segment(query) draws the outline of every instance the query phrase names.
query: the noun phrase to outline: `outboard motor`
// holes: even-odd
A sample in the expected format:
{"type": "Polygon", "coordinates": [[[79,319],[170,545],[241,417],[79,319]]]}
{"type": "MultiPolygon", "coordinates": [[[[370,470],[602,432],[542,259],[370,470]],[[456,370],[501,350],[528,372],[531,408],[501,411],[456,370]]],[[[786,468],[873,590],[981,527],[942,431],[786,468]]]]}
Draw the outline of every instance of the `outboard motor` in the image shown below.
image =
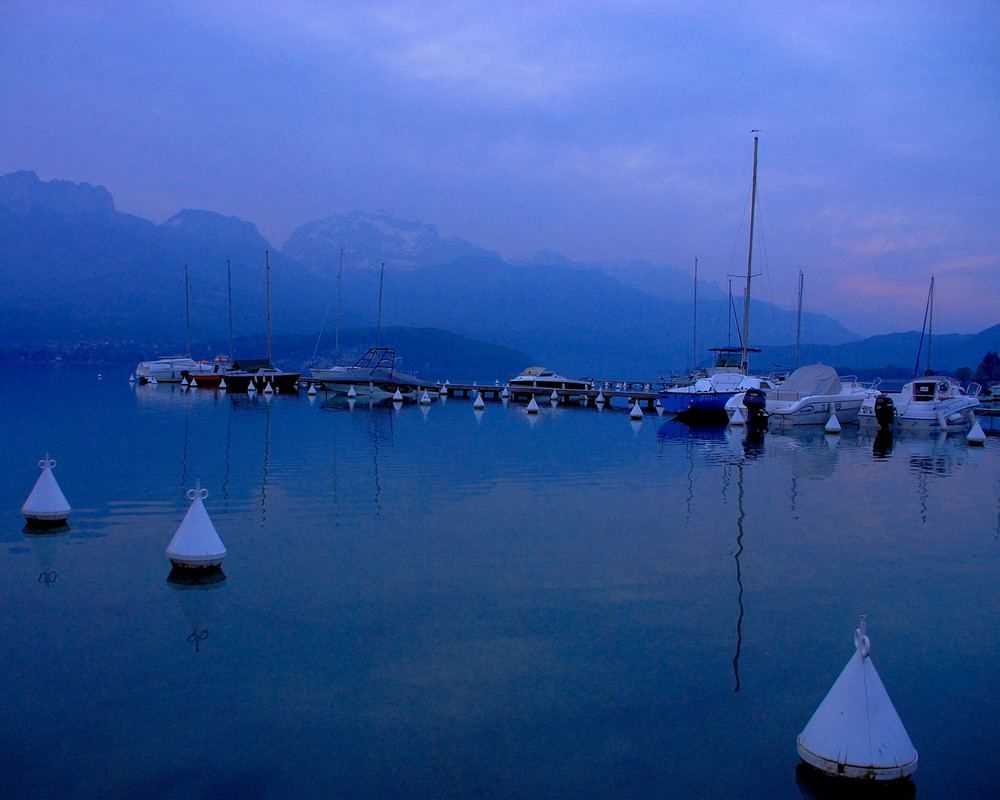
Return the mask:
{"type": "Polygon", "coordinates": [[[895,420],[895,409],[893,400],[889,396],[882,394],[875,398],[874,407],[874,414],[881,430],[890,430],[895,420]]]}
{"type": "Polygon", "coordinates": [[[750,388],[745,391],[743,399],[743,403],[747,411],[747,425],[752,429],[766,429],[767,425],[767,415],[765,410],[766,402],[764,391],[758,388],[750,388]]]}

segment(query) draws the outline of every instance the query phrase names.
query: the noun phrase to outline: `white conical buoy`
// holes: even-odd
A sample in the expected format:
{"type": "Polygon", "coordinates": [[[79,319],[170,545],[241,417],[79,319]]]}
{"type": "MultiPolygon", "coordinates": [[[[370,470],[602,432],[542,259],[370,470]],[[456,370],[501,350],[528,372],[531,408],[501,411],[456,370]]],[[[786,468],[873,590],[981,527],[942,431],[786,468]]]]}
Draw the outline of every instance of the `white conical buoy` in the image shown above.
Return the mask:
{"type": "Polygon", "coordinates": [[[426,405],[431,403],[431,399],[426,389],[425,389],[423,393],[420,398],[419,404],[426,405]]]}
{"type": "Polygon", "coordinates": [[[130,375],[128,381],[131,384],[135,382],[135,378],[134,373],[130,373],[130,375]]]}
{"type": "Polygon", "coordinates": [[[828,433],[837,433],[841,432],[841,425],[835,412],[831,411],[830,416],[825,426],[825,431],[828,433]]]}
{"type": "Polygon", "coordinates": [[[44,529],[64,526],[71,509],[52,472],[56,464],[56,460],[50,460],[47,453],[46,458],[38,462],[42,472],[21,510],[25,517],[28,529],[44,529]]]}
{"type": "Polygon", "coordinates": [[[181,386],[185,388],[188,388],[190,384],[189,385],[188,377],[184,375],[181,382],[181,386]]]}
{"type": "Polygon", "coordinates": [[[267,379],[265,379],[263,391],[265,395],[269,394],[273,394],[274,390],[271,381],[267,379]]]}
{"type": "Polygon", "coordinates": [[[157,381],[155,377],[156,376],[151,376],[148,382],[153,385],[157,385],[157,381]]]}
{"type": "MultiPolygon", "coordinates": [[[[252,379],[248,382],[247,390],[248,394],[252,395],[256,394],[257,390],[256,386],[252,379]]],[[[223,379],[223,384],[221,388],[225,388],[224,381],[223,379]]]]}
{"type": "Polygon", "coordinates": [[[600,389],[595,400],[596,404],[603,404],[605,403],[605,399],[602,391],[600,389]]]}
{"type": "MultiPolygon", "coordinates": [[[[227,385],[224,377],[220,380],[219,388],[224,391],[227,390],[227,385]]],[[[251,380],[251,386],[253,385],[251,380]]]]}
{"type": "Polygon", "coordinates": [[[746,421],[741,408],[737,406],[734,410],[730,420],[730,425],[736,427],[745,426],[746,421]]]}
{"type": "Polygon", "coordinates": [[[505,385],[500,395],[502,399],[509,399],[511,395],[510,396],[509,386],[505,385]]]}
{"type": "Polygon", "coordinates": [[[403,396],[399,388],[397,388],[392,398],[394,403],[399,403],[403,402],[403,396]]]}
{"type": "Polygon", "coordinates": [[[532,396],[527,407],[527,412],[530,414],[535,414],[539,413],[539,407],[534,396],[532,396]]]}
{"type": "Polygon", "coordinates": [[[966,438],[969,445],[984,445],[986,440],[986,435],[983,429],[973,411],[969,411],[971,426],[966,438]]]}
{"type": "Polygon", "coordinates": [[[220,566],[227,552],[202,502],[208,495],[208,491],[200,487],[200,480],[194,489],[188,490],[186,495],[192,502],[182,522],[170,542],[166,551],[168,557],[174,566],[189,569],[206,569],[220,566]]]}
{"type": "Polygon", "coordinates": [[[797,750],[803,761],[827,774],[840,777],[886,781],[908,778],[917,768],[918,756],[869,657],[870,641],[865,634],[867,617],[862,615],[859,627],[855,632],[855,652],[797,740],[797,750]]]}
{"type": "Polygon", "coordinates": [[[477,392],[476,398],[473,404],[474,409],[481,410],[485,408],[485,403],[481,393],[477,392]]]}
{"type": "Polygon", "coordinates": [[[635,401],[633,406],[630,412],[630,418],[634,420],[642,419],[643,413],[638,401],[635,401]]]}
{"type": "Polygon", "coordinates": [[[352,385],[349,389],[347,393],[347,397],[353,399],[357,397],[357,394],[354,386],[352,385]]]}
{"type": "Polygon", "coordinates": [[[315,383],[310,383],[308,393],[309,395],[314,396],[317,394],[317,391],[315,383]]]}
{"type": "Polygon", "coordinates": [[[559,396],[557,390],[553,389],[553,390],[550,396],[550,400],[555,403],[558,403],[559,399],[559,396]]]}

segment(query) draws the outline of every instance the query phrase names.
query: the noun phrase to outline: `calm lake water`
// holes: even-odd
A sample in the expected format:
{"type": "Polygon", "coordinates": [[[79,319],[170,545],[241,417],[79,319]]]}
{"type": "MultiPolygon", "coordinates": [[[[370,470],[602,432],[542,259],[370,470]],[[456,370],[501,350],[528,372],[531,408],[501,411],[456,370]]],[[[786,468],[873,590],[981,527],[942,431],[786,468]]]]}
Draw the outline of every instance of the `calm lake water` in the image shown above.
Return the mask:
{"type": "Polygon", "coordinates": [[[818,430],[767,435],[749,444],[743,430],[693,429],[649,414],[636,425],[623,410],[546,409],[532,417],[519,405],[489,404],[480,415],[466,399],[403,407],[330,405],[305,395],[265,398],[127,384],[129,366],[5,366],[0,571],[3,610],[1,795],[6,798],[803,798],[813,794],[796,780],[796,738],[850,657],[859,614],[868,614],[873,661],[921,758],[914,780],[917,798],[1000,797],[1000,439],[970,449],[963,438],[897,438],[888,452],[854,428],[830,438],[818,430]],[[199,481],[209,492],[206,507],[228,549],[224,582],[208,590],[174,588],[165,549],[189,506],[183,492],[199,481]],[[20,511],[46,453],[59,462],[54,473],[73,508],[66,536],[25,536],[20,511]]]}

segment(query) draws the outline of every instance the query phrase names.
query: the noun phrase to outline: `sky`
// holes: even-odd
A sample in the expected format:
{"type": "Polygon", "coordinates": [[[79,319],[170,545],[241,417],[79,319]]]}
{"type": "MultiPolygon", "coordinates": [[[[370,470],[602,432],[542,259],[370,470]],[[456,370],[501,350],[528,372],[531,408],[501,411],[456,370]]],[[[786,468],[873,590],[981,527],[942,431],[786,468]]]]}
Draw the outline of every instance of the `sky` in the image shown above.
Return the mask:
{"type": "Polygon", "coordinates": [[[1000,322],[1000,2],[906,0],[737,2],[652,0],[508,0],[504,3],[442,0],[252,0],[34,1],[0,4],[0,174],[31,169],[43,180],[68,180],[106,186],[120,210],[161,223],[183,208],[202,208],[251,221],[279,249],[298,225],[337,214],[381,211],[434,224],[444,237],[459,237],[515,260],[546,249],[583,262],[642,260],[691,271],[724,287],[730,275],[745,275],[754,132],[759,140],[753,295],[794,309],[800,269],[804,276],[803,309],[830,315],[861,335],[921,329],[931,275],[935,278],[934,332],[975,333],[1000,322]]]}

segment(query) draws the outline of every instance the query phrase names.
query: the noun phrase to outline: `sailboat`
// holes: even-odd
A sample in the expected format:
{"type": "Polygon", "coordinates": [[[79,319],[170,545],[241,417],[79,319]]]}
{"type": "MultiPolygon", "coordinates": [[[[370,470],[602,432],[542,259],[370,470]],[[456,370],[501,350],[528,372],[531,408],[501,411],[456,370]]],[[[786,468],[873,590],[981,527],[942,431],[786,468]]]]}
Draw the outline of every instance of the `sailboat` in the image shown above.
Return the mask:
{"type": "Polygon", "coordinates": [[[228,369],[215,371],[211,374],[199,375],[195,377],[195,383],[200,388],[221,388],[224,379],[226,391],[234,393],[247,393],[252,383],[254,390],[263,392],[270,388],[272,392],[287,393],[297,393],[300,373],[285,372],[274,367],[271,361],[270,271],[269,260],[269,251],[265,251],[266,268],[267,340],[267,359],[244,359],[234,360],[228,369]]]}
{"type": "MultiPolygon", "coordinates": [[[[902,432],[930,433],[949,432],[965,433],[971,428],[975,410],[980,404],[979,395],[982,388],[978,383],[971,383],[967,391],[954,377],[934,373],[931,369],[931,333],[933,324],[934,280],[932,275],[913,379],[905,384],[900,392],[886,392],[881,395],[889,400],[895,411],[895,419],[892,426],[902,432]],[[927,358],[923,377],[917,377],[925,332],[927,340],[927,358]]],[[[876,420],[875,405],[876,397],[866,401],[861,410],[861,419],[876,420]]]]}
{"type": "Polygon", "coordinates": [[[760,350],[748,347],[748,332],[750,301],[750,292],[757,181],[758,147],[759,136],[754,135],[754,146],[750,225],[742,339],[741,347],[719,347],[710,349],[715,355],[715,360],[706,377],[699,378],[689,385],[665,388],[658,393],[658,400],[663,411],[687,422],[702,421],[727,421],[726,403],[748,389],[766,389],[772,386],[766,378],[748,375],[748,358],[750,353],[760,350]]]}
{"type": "Polygon", "coordinates": [[[198,362],[191,358],[190,333],[190,297],[189,266],[185,264],[184,272],[185,276],[186,345],[185,355],[171,356],[140,362],[134,372],[135,378],[141,383],[153,382],[154,378],[157,383],[181,383],[185,378],[192,379],[199,375],[207,375],[216,371],[219,362],[198,362]]]}
{"type": "MultiPolygon", "coordinates": [[[[394,348],[379,346],[381,319],[382,289],[384,276],[384,263],[380,276],[378,321],[376,329],[375,345],[351,365],[336,365],[328,368],[310,367],[311,377],[320,382],[327,391],[337,395],[365,397],[376,401],[394,397],[397,393],[405,399],[416,399],[419,392],[436,389],[436,385],[422,380],[413,375],[401,372],[394,366],[397,358],[394,348]]],[[[339,275],[338,277],[338,349],[339,353],[339,275]]]]}

